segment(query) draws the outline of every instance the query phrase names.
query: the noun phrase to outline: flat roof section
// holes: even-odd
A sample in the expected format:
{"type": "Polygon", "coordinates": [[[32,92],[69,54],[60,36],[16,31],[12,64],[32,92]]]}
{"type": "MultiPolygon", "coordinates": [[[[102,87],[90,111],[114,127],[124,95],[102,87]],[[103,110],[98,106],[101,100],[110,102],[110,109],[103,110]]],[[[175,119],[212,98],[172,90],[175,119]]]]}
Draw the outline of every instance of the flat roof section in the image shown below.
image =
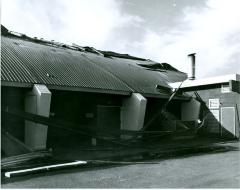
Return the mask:
{"type": "MultiPolygon", "coordinates": [[[[240,75],[238,74],[228,74],[230,75],[225,75],[213,77],[209,77],[201,79],[191,80],[185,80],[182,84],[180,88],[185,88],[201,86],[216,84],[228,83],[230,80],[239,81],[240,81],[240,75]]],[[[173,88],[178,88],[180,86],[181,82],[177,82],[173,83],[169,83],[167,84],[173,88]]]]}

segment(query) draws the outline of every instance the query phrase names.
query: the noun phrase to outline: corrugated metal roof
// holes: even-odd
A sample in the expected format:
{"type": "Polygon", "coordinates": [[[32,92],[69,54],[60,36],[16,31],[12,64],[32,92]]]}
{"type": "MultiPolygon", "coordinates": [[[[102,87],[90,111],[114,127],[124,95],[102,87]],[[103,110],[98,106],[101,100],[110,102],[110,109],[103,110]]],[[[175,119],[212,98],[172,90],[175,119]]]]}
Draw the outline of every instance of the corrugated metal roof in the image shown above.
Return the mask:
{"type": "Polygon", "coordinates": [[[184,79],[185,78],[183,74],[184,73],[180,73],[173,71],[168,71],[160,72],[156,71],[148,70],[138,65],[140,61],[141,62],[145,62],[146,65],[148,61],[143,61],[127,59],[115,58],[109,58],[107,59],[103,57],[92,54],[89,54],[87,57],[92,61],[99,65],[105,69],[112,73],[126,83],[133,89],[137,92],[145,94],[159,94],[159,90],[155,89],[157,85],[169,88],[169,87],[166,82],[175,81],[180,81],[184,79]]]}
{"type": "Polygon", "coordinates": [[[136,92],[148,94],[159,94],[159,90],[156,90],[156,85],[168,87],[167,82],[174,82],[183,80],[186,76],[182,72],[168,71],[161,72],[149,70],[137,64],[149,64],[151,61],[118,58],[114,57],[108,58],[91,53],[82,52],[65,48],[41,44],[19,38],[2,36],[2,42],[1,59],[2,63],[1,80],[5,82],[10,82],[31,84],[38,83],[57,88],[75,88],[86,89],[82,91],[88,91],[88,89],[96,89],[104,91],[113,91],[118,94],[136,92]]]}
{"type": "Polygon", "coordinates": [[[31,42],[17,39],[2,37],[2,74],[1,81],[6,81],[32,83],[39,83],[49,85],[65,86],[78,87],[93,88],[128,92],[132,91],[126,84],[103,69],[98,67],[83,56],[81,52],[79,52],[71,50],[52,47],[31,42]]]}

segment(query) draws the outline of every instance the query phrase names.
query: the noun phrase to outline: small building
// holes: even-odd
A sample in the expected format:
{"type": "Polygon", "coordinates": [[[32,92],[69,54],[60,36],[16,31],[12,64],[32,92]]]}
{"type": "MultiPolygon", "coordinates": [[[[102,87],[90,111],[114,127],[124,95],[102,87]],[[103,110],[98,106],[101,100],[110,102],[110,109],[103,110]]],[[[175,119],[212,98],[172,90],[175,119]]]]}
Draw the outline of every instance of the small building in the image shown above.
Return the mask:
{"type": "MultiPolygon", "coordinates": [[[[240,132],[240,75],[238,74],[231,74],[227,75],[193,80],[187,80],[182,83],[180,89],[182,92],[186,93],[201,102],[201,106],[198,117],[197,119],[204,124],[200,132],[205,135],[212,135],[221,137],[238,138],[239,140],[240,132]]],[[[183,119],[187,118],[191,118],[197,109],[193,109],[197,107],[193,103],[190,107],[188,104],[188,107],[184,106],[182,108],[183,119]]],[[[178,88],[180,85],[180,83],[171,83],[170,85],[174,88],[178,88]]]]}

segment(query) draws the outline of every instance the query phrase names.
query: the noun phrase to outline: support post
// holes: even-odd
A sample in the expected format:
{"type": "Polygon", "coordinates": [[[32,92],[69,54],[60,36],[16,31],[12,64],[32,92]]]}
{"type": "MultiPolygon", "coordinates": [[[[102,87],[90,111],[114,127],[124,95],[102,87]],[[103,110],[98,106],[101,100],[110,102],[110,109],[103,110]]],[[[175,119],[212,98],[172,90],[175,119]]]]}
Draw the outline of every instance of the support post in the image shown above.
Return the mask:
{"type": "MultiPolygon", "coordinates": [[[[47,117],[49,117],[50,109],[51,97],[51,93],[45,85],[35,84],[32,89],[31,92],[27,93],[25,97],[25,111],[31,113],[47,117]]],[[[29,121],[25,121],[25,143],[26,145],[34,150],[46,149],[47,138],[47,134],[48,126],[41,124],[36,123],[29,121]]]]}
{"type": "MultiPolygon", "coordinates": [[[[121,129],[124,130],[138,131],[141,130],[144,124],[144,122],[146,107],[147,99],[142,96],[141,94],[137,93],[133,93],[131,96],[123,100],[121,111],[121,129]]],[[[124,135],[120,136],[124,139],[126,139],[130,138],[130,136],[124,135]]]]}

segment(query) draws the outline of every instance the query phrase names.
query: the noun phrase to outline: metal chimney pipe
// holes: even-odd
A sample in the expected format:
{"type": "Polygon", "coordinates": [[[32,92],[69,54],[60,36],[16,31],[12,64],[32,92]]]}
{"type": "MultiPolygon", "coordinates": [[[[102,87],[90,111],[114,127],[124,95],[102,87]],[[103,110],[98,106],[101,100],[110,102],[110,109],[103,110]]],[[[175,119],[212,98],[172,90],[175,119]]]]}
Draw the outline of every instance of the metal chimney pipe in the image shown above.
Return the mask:
{"type": "Polygon", "coordinates": [[[193,54],[189,54],[188,57],[189,57],[191,62],[191,66],[189,80],[195,80],[196,76],[195,78],[195,54],[197,53],[191,53],[193,54]]]}

